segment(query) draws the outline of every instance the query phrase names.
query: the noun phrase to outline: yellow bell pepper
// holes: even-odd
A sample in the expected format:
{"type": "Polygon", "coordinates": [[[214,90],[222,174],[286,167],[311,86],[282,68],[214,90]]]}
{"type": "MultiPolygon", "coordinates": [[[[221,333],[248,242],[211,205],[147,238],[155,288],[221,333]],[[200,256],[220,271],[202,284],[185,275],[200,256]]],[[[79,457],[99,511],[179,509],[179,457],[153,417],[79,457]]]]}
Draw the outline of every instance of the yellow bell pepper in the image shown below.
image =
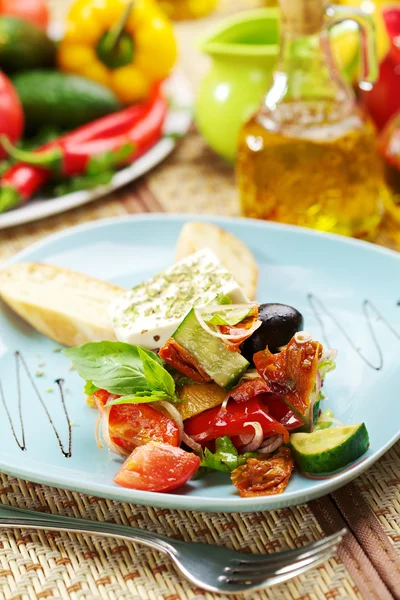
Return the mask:
{"type": "Polygon", "coordinates": [[[103,84],[113,90],[123,104],[129,104],[145,99],[153,83],[164,79],[170,72],[176,61],[177,47],[171,24],[153,0],[136,0],[132,2],[125,0],[76,0],[72,6],[67,18],[65,35],[60,43],[58,51],[58,63],[61,70],[78,74],[103,84]]]}
{"type": "Polygon", "coordinates": [[[218,0],[158,0],[162,9],[171,19],[175,20],[194,19],[204,17],[213,11],[216,7],[218,3],[218,0]]]}

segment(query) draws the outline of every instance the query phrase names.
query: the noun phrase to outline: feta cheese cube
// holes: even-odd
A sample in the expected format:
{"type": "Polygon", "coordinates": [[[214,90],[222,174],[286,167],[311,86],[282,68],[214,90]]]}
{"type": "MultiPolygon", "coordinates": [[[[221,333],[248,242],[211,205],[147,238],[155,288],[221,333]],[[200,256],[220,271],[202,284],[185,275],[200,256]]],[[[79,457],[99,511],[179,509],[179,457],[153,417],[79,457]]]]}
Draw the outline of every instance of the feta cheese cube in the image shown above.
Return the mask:
{"type": "Polygon", "coordinates": [[[174,332],[185,316],[193,306],[202,307],[214,301],[219,294],[229,295],[233,303],[245,303],[249,302],[237,283],[210,249],[202,249],[152,277],[149,281],[145,282],[126,292],[111,305],[110,312],[117,340],[151,349],[160,348],[174,332]]]}

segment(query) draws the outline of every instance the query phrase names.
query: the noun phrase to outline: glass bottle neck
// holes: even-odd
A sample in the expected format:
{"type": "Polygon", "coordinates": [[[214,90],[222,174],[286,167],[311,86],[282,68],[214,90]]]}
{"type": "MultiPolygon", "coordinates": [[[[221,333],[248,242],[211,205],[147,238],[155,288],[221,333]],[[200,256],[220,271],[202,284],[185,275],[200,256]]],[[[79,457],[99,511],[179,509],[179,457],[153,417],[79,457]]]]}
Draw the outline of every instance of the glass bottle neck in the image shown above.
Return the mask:
{"type": "MultiPolygon", "coordinates": [[[[282,32],[279,58],[273,74],[273,83],[264,99],[264,108],[269,111],[276,110],[281,103],[317,105],[325,112],[338,112],[341,118],[353,108],[354,100],[351,88],[345,83],[335,67],[332,55],[327,31],[323,30],[311,35],[301,35],[290,32],[282,32]]],[[[326,114],[320,117],[326,120],[326,114]]]]}

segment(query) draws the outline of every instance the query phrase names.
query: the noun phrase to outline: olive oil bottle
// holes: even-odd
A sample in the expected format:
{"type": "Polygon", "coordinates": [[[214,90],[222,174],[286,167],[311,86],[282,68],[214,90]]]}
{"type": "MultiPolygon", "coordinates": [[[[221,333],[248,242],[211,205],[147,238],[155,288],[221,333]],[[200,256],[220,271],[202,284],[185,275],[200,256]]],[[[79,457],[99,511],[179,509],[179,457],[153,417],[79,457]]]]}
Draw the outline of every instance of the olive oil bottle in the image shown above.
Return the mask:
{"type": "Polygon", "coordinates": [[[329,46],[329,28],[343,19],[354,19],[364,31],[364,80],[360,86],[370,86],[377,76],[377,64],[372,23],[367,15],[353,8],[331,6],[324,0],[280,0],[281,16],[281,41],[280,56],[271,85],[258,112],[244,126],[241,132],[237,160],[237,178],[243,215],[304,226],[337,233],[372,239],[381,219],[383,200],[386,193],[382,164],[377,152],[374,128],[358,106],[352,90],[336,70],[329,46]]]}

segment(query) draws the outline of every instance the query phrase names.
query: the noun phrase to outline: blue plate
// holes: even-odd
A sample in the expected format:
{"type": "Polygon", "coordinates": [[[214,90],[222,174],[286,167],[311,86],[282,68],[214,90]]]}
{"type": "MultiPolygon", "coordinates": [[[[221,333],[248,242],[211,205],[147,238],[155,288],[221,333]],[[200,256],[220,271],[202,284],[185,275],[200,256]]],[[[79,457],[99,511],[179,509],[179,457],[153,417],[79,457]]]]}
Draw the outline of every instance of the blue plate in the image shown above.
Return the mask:
{"type": "Polygon", "coordinates": [[[226,474],[213,474],[169,494],[152,493],[123,489],[111,483],[119,464],[105,449],[98,451],[93,434],[96,413],[85,404],[81,380],[54,344],[37,333],[3,305],[0,309],[0,376],[5,402],[0,401],[0,470],[28,480],[119,500],[164,507],[218,511],[248,511],[273,509],[305,502],[325,494],[347,483],[371,465],[400,437],[398,413],[400,302],[400,255],[369,244],[303,229],[250,220],[157,215],[107,220],[83,225],[49,237],[14,257],[8,264],[21,261],[40,261],[67,267],[128,287],[138,283],[171,264],[178,235],[184,221],[197,219],[215,222],[241,238],[253,250],[260,269],[258,300],[262,302],[279,302],[295,306],[305,317],[305,328],[324,343],[339,349],[337,370],[327,376],[325,407],[333,409],[336,418],[347,424],[366,423],[370,436],[370,448],[361,461],[331,479],[311,480],[295,473],[283,495],[241,499],[226,474]],[[21,405],[25,431],[25,452],[18,447],[24,445],[20,428],[14,354],[18,350],[33,376],[33,381],[44,399],[41,404],[21,362],[21,405]],[[55,381],[58,377],[65,379],[65,407],[72,423],[72,453],[69,457],[69,434],[63,406],[55,381]],[[14,438],[5,405],[14,424],[14,438]]]}

